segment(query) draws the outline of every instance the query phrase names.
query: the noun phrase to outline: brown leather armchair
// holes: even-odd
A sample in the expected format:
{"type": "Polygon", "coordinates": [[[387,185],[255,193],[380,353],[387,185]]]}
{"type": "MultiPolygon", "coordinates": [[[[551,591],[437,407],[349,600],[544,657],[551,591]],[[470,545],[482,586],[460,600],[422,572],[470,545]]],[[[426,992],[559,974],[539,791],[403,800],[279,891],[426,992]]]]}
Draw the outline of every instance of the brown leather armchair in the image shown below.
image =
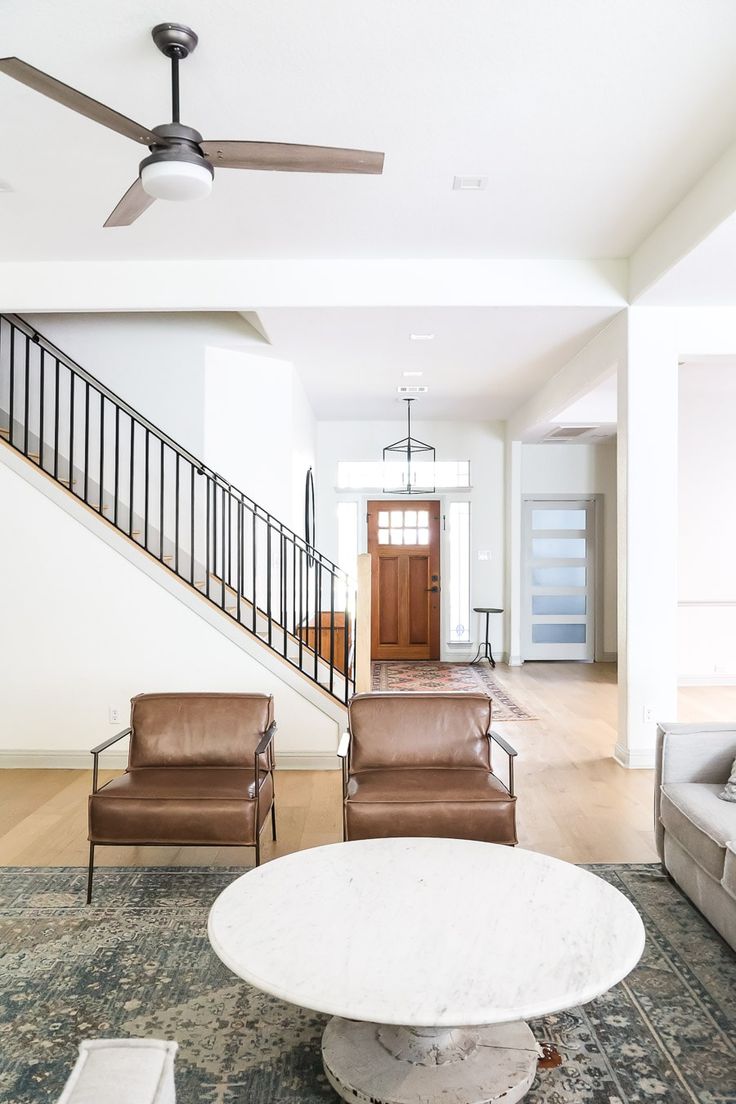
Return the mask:
{"type": "Polygon", "coordinates": [[[93,749],[93,789],[89,799],[89,861],[87,903],[91,901],[95,846],[102,845],[137,845],[254,846],[257,866],[260,862],[260,833],[270,811],[274,841],[276,832],[273,780],[275,726],[272,697],[258,694],[220,693],[165,693],[139,695],[131,701],[131,726],[93,749]],[[98,788],[98,760],[102,751],[128,734],[130,738],[126,772],[98,788]]]}
{"type": "Polygon", "coordinates": [[[373,693],[354,696],[349,705],[349,730],[342,738],[338,752],[343,761],[344,839],[349,840],[378,837],[421,836],[459,838],[513,845],[517,843],[513,767],[516,751],[499,735],[491,731],[491,699],[485,695],[464,693],[373,693]],[[508,787],[494,774],[491,762],[492,740],[508,755],[508,787]]]}

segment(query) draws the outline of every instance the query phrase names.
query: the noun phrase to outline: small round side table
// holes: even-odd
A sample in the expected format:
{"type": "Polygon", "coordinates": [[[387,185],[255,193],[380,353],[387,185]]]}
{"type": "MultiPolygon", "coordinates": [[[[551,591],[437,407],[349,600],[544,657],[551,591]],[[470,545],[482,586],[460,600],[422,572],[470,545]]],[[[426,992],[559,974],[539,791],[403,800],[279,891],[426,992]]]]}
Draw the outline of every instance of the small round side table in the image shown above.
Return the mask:
{"type": "Polygon", "coordinates": [[[484,659],[488,659],[493,669],[496,665],[492,652],[489,634],[489,620],[491,614],[501,614],[504,612],[503,608],[483,607],[474,607],[474,612],[485,614],[485,640],[479,644],[478,650],[474,658],[470,663],[477,663],[484,659]]]}

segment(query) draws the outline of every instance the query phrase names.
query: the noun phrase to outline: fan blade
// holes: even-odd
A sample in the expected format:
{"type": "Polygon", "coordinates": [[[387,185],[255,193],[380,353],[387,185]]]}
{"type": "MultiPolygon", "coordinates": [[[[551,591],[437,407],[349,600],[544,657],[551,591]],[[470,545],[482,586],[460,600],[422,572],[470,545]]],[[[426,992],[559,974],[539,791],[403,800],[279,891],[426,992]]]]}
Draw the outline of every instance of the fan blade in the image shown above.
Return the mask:
{"type": "Polygon", "coordinates": [[[151,131],[109,107],[99,102],[15,57],[0,58],[0,71],[57,102],[109,128],[146,146],[150,146],[160,141],[151,131]]]}
{"type": "Polygon", "coordinates": [[[116,226],[129,226],[154,202],[154,198],[144,191],[140,179],[138,177],[121,199],[104,224],[105,228],[116,226]]]}
{"type": "Polygon", "coordinates": [[[384,154],[379,152],[295,144],[248,141],[206,141],[199,144],[202,151],[215,167],[223,167],[256,170],[299,172],[380,174],[383,170],[384,154]]]}

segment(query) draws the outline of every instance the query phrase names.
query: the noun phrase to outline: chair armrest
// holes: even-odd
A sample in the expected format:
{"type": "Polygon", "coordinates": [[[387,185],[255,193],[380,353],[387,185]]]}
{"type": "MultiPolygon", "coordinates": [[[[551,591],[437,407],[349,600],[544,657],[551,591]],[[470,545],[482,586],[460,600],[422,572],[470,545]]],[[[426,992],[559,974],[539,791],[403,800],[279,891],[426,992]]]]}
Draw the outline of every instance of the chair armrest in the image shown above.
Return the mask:
{"type": "Polygon", "coordinates": [[[343,759],[347,758],[350,742],[350,733],[347,731],[341,735],[337,750],[337,756],[343,759]]]}
{"type": "Polygon", "coordinates": [[[268,748],[272,741],[277,728],[275,720],[262,736],[254,752],[255,774],[257,778],[258,772],[258,759],[268,748]]]}
{"type": "Polygon", "coordinates": [[[109,738],[91,750],[91,754],[95,756],[117,741],[128,735],[133,731],[130,727],[109,738]]]}
{"type": "Polygon", "coordinates": [[[92,794],[97,793],[98,787],[98,774],[99,754],[104,750],[121,739],[131,734],[133,730],[129,727],[104,741],[91,750],[93,757],[93,781],[92,794]]]}
{"type": "Polygon", "coordinates": [[[496,742],[508,756],[508,764],[509,780],[507,788],[510,796],[514,797],[514,760],[518,753],[515,748],[498,733],[492,730],[488,732],[489,742],[496,742]]]}

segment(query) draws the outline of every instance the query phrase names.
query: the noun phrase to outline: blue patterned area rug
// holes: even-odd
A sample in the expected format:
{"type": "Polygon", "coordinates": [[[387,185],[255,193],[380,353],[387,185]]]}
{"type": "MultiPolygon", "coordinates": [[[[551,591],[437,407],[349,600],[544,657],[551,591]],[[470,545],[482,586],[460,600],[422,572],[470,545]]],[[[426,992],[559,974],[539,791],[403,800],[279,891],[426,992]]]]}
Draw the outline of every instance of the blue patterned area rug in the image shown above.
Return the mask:
{"type": "MultiPolygon", "coordinates": [[[[211,951],[204,926],[213,898],[243,870],[162,868],[151,870],[100,867],[96,875],[95,904],[83,907],[85,871],[75,868],[3,868],[0,877],[0,1099],[7,1104],[52,1104],[60,1092],[82,1039],[105,1036],[152,1036],[178,1040],[177,1093],[179,1104],[314,1104],[337,1101],[320,1068],[320,1038],[326,1018],[271,998],[232,976],[211,951]]],[[[594,870],[632,899],[647,925],[647,946],[641,963],[623,983],[592,1003],[531,1023],[538,1040],[554,1043],[564,1059],[561,1068],[542,1070],[525,1100],[533,1104],[733,1104],[736,1100],[736,956],[656,865],[594,866],[594,870]]]]}

